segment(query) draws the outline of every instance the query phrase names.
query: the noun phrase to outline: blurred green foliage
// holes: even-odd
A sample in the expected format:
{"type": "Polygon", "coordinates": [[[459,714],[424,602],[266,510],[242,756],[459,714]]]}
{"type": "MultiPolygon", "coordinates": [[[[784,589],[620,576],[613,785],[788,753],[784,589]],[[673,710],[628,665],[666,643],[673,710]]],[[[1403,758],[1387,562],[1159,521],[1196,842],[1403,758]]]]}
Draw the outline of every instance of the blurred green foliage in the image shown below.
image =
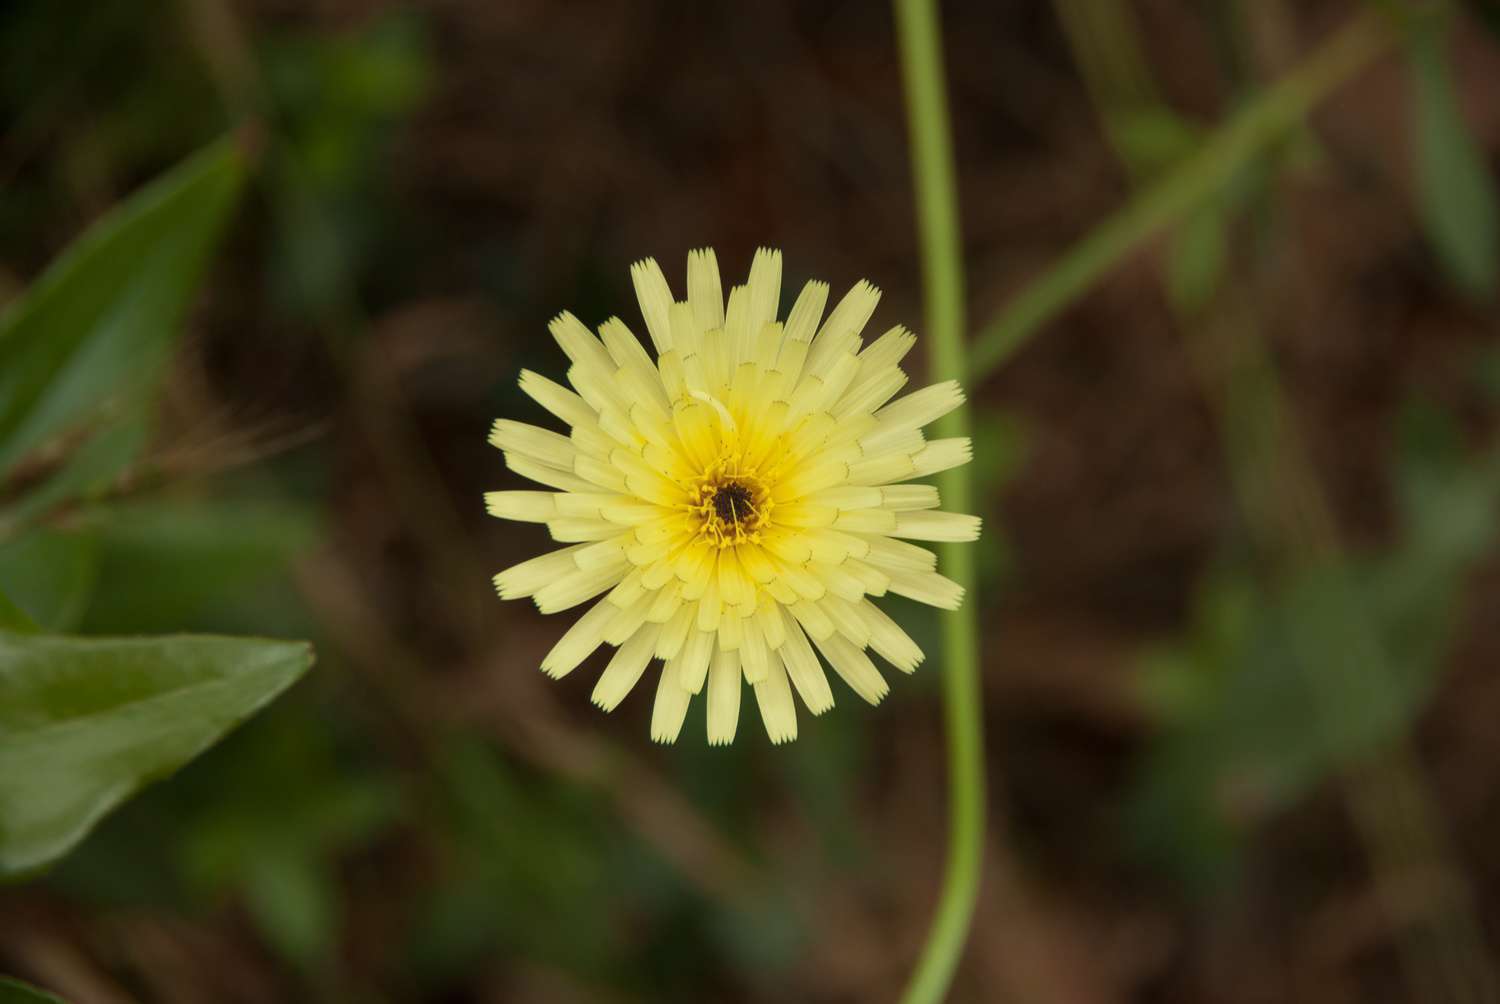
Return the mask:
{"type": "Polygon", "coordinates": [[[398,219],[397,207],[387,198],[389,175],[387,154],[393,129],[417,106],[429,87],[430,59],[424,22],[413,13],[395,11],[373,18],[353,32],[291,35],[269,41],[261,55],[270,126],[276,138],[267,171],[267,190],[275,222],[269,262],[270,290],[276,302],[292,315],[348,319],[355,287],[375,264],[398,219]]]}
{"type": "Polygon", "coordinates": [[[164,631],[186,624],[199,624],[221,630],[298,631],[310,626],[300,606],[269,611],[265,602],[258,603],[249,617],[235,610],[248,602],[251,591],[282,581],[293,560],[309,551],[319,536],[318,520],[309,506],[290,498],[246,492],[221,499],[165,499],[119,504],[81,518],[78,534],[92,540],[97,554],[97,587],[81,624],[89,632],[164,631]],[[150,591],[130,588],[134,580],[154,583],[150,591]]]}
{"type": "Polygon", "coordinates": [[[1402,519],[1398,538],[1389,549],[1339,565],[1312,563],[1283,581],[1265,585],[1243,564],[1224,564],[1202,585],[1189,638],[1147,654],[1141,668],[1142,696],[1165,725],[1141,764],[1131,813],[1134,838],[1140,851],[1196,888],[1212,887],[1232,877],[1236,858],[1255,825],[1333,776],[1367,759],[1409,732],[1436,687],[1461,616],[1464,576],[1494,547],[1500,527],[1500,453],[1470,454],[1451,414],[1416,400],[1403,412],[1394,480],[1402,519]],[[1355,621],[1373,625],[1379,651],[1366,654],[1345,629],[1355,621]],[[1340,695],[1337,710],[1328,706],[1330,692],[1340,695]]]}
{"type": "Polygon", "coordinates": [[[1448,56],[1449,33],[1447,23],[1424,23],[1413,29],[1408,49],[1411,66],[1420,208],[1429,235],[1454,284],[1475,298],[1493,299],[1500,276],[1500,206],[1494,179],[1461,113],[1448,56]]]}
{"type": "Polygon", "coordinates": [[[619,971],[624,949],[614,916],[623,890],[615,883],[639,872],[638,849],[622,838],[599,794],[559,784],[528,783],[504,757],[473,739],[454,739],[443,751],[438,779],[440,824],[447,837],[445,877],[417,911],[411,951],[413,971],[430,979],[458,978],[500,942],[527,956],[597,978],[619,971]],[[610,890],[608,909],[581,910],[577,907],[605,889],[610,890]]]}
{"type": "Polygon", "coordinates": [[[222,767],[215,779],[228,797],[203,800],[181,837],[180,852],[174,859],[185,888],[201,900],[244,892],[247,910],[266,942],[293,963],[308,969],[327,960],[342,924],[343,898],[335,878],[338,856],[364,846],[403,814],[403,793],[394,779],[370,769],[350,774],[326,731],[304,706],[271,718],[222,767]]]}
{"type": "Polygon", "coordinates": [[[183,58],[184,35],[171,0],[148,0],[141,4],[108,4],[90,8],[87,17],[62,17],[50,3],[17,3],[0,6],[0,36],[6,40],[7,58],[0,62],[0,121],[6,122],[6,142],[12,159],[53,151],[52,170],[12,172],[5,180],[5,198],[0,199],[0,245],[7,263],[31,261],[39,248],[56,247],[56,225],[62,211],[83,199],[106,199],[117,179],[141,180],[223,130],[224,124],[216,93],[199,61],[183,58]]]}
{"type": "Polygon", "coordinates": [[[0,582],[10,598],[37,624],[54,631],[65,632],[77,628],[92,595],[97,571],[97,555],[94,541],[87,536],[42,530],[0,542],[0,582]]]}

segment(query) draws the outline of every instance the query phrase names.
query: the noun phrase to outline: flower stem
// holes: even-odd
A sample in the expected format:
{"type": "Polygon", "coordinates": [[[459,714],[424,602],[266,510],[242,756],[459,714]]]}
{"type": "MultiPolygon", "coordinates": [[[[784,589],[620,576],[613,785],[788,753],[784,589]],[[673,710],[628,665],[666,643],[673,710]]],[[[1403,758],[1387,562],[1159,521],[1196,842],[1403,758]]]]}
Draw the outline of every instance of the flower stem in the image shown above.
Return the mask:
{"type": "MultiPolygon", "coordinates": [[[[970,594],[961,608],[942,617],[943,702],[949,760],[951,824],[947,868],[940,902],[919,963],[902,999],[905,1004],[927,1004],[944,998],[965,943],[978,892],[985,834],[985,782],[972,547],[949,544],[940,549],[944,571],[970,594]]],[[[935,0],[893,0],[908,110],[912,162],[922,253],[927,332],[932,380],[966,379],[964,280],[954,167],[935,0]]],[[[966,464],[942,474],[939,485],[947,509],[963,512],[972,509],[969,469],[966,464]]],[[[941,419],[937,432],[943,436],[967,436],[969,423],[966,406],[941,419]]]]}

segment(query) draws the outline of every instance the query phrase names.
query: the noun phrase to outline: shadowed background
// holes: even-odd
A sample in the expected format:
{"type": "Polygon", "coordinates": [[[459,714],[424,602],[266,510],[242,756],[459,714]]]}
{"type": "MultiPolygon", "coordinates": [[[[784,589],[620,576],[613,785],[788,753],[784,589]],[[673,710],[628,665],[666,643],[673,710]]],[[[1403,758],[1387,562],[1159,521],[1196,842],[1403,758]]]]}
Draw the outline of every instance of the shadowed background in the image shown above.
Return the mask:
{"type": "MultiPolygon", "coordinates": [[[[699,701],[675,749],[648,743],[649,694],[605,717],[587,703],[599,657],[559,684],[535,668],[569,621],[494,598],[489,575],[543,549],[546,530],[486,518],[483,491],[522,486],[484,440],[493,417],[546,421],[515,384],[522,366],[559,377],[566,363],[544,327],[558,310],[639,325],[627,265],[655,255],[680,294],[686,251],[712,244],[728,281],[740,281],[758,244],[783,248],[789,294],[811,277],[885,290],[873,329],[922,321],[904,111],[889,10],[867,3],[750,4],[184,0],[172,3],[10,4],[0,14],[0,301],[12,298],[89,223],[145,181],[232,127],[258,151],[255,178],[188,322],[144,457],[114,487],[104,518],[57,512],[46,536],[0,545],[0,583],[52,626],[91,633],[221,631],[314,638],[320,663],[292,693],[203,758],[126,806],[45,879],[0,890],[0,967],[86,1004],[97,1002],[893,1001],[919,950],[938,888],[947,822],[935,658],[872,710],[847,691],[790,746],[772,749],[751,707],[731,749],[707,749],[699,701]]],[[[1485,1001],[1500,942],[1500,568],[1495,562],[1500,372],[1491,236],[1468,248],[1455,218],[1486,228],[1485,190],[1454,210],[1424,187],[1419,129],[1439,71],[1395,44],[1169,236],[1148,243],[998,369],[969,380],[973,409],[985,705],[994,832],[975,924],[954,1001],[1485,1001]]],[[[943,5],[972,318],[977,329],[1058,256],[1345,23],[1360,5],[1332,0],[1011,0],[943,5]]],[[[1485,2],[1456,17],[1439,56],[1483,164],[1500,152],[1500,50],[1485,2]]],[[[937,623],[913,604],[887,606],[932,655],[937,623]]]]}

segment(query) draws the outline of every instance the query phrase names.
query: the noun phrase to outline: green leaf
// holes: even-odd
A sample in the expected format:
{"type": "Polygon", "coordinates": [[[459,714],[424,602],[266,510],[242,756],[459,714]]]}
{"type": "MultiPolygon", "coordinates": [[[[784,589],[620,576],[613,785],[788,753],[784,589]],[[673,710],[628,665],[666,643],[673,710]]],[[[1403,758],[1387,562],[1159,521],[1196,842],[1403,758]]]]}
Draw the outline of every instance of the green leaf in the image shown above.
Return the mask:
{"type": "Polygon", "coordinates": [[[1472,366],[1471,375],[1476,390],[1483,395],[1486,403],[1491,405],[1500,404],[1500,346],[1485,346],[1477,354],[1472,366]]]}
{"type": "Polygon", "coordinates": [[[305,967],[327,956],[337,923],[338,893],[330,872],[314,859],[272,844],[265,853],[248,859],[243,877],[247,909],[262,934],[282,956],[305,967]]]}
{"type": "Polygon", "coordinates": [[[61,998],[12,978],[0,976],[0,1004],[67,1004],[61,998]]]}
{"type": "Polygon", "coordinates": [[[1396,488],[1405,526],[1394,549],[1346,565],[1309,565],[1268,592],[1242,578],[1211,581],[1200,596],[1190,637],[1182,644],[1150,654],[1141,678],[1141,697],[1166,723],[1142,763],[1131,811],[1135,839],[1141,850],[1195,885],[1208,887],[1223,879],[1250,825],[1289,805],[1337,771],[1358,763],[1410,729],[1437,687],[1456,628],[1462,618],[1465,574],[1492,550],[1500,531],[1500,468],[1495,459],[1466,453],[1459,424],[1448,414],[1414,403],[1403,414],[1396,488]]]}
{"type": "Polygon", "coordinates": [[[9,599],[4,593],[0,591],[0,630],[6,630],[22,634],[36,633],[41,629],[28,614],[9,599]]]}
{"type": "Polygon", "coordinates": [[[473,739],[455,737],[440,749],[433,778],[444,796],[434,806],[452,843],[443,880],[429,889],[426,902],[413,904],[414,931],[407,968],[429,977],[466,971],[502,942],[520,955],[581,972],[601,973],[619,949],[609,910],[576,911],[566,907],[614,876],[614,894],[622,896],[623,884],[649,877],[641,861],[629,861],[615,829],[603,823],[597,793],[568,784],[550,783],[518,773],[513,762],[473,739]],[[527,903],[525,911],[495,910],[495,903],[527,903]]]}
{"type": "Polygon", "coordinates": [[[273,498],[208,500],[166,500],[98,508],[87,522],[99,543],[99,576],[93,599],[81,624],[88,633],[149,632],[200,628],[239,631],[247,625],[203,620],[252,588],[286,578],[292,560],[315,544],[318,519],[311,507],[273,498]]]}
{"type": "Polygon", "coordinates": [[[0,513],[0,539],[35,521],[70,499],[90,496],[109,487],[118,475],[132,464],[145,448],[150,428],[148,408],[137,406],[128,413],[112,419],[69,455],[60,469],[18,502],[0,513]]]}
{"type": "Polygon", "coordinates": [[[38,531],[0,544],[0,586],[31,619],[43,628],[56,632],[71,630],[77,626],[87,607],[98,576],[99,560],[96,540],[91,534],[38,531]]]}
{"type": "Polygon", "coordinates": [[[338,941],[343,918],[339,892],[334,883],[337,859],[373,840],[401,812],[401,792],[394,779],[380,774],[361,759],[339,755],[323,713],[299,704],[281,708],[278,714],[248,727],[221,751],[211,783],[224,794],[209,801],[180,784],[173,787],[193,808],[175,814],[184,824],[171,858],[191,889],[205,901],[221,902],[229,895],[240,895],[263,939],[288,961],[309,970],[325,962],[338,941]]]}
{"type": "Polygon", "coordinates": [[[1500,264],[1500,204],[1496,197],[1495,183],[1462,116],[1450,71],[1446,47],[1447,35],[1440,25],[1413,32],[1410,50],[1416,122],[1416,150],[1420,206],[1427,232],[1454,283],[1468,295],[1487,299],[1494,296],[1500,264]]]}
{"type": "Polygon", "coordinates": [[[153,385],[193,292],[243,186],[245,155],[232,139],[225,139],[203,151],[141,191],[96,224],[67,250],[0,319],[0,475],[9,470],[28,452],[117,396],[141,394],[153,385]]]}
{"type": "Polygon", "coordinates": [[[145,784],[175,771],[289,686],[311,666],[313,655],[306,643],[205,636],[85,639],[0,632],[0,875],[25,873],[55,860],[82,839],[99,819],[145,784]]]}

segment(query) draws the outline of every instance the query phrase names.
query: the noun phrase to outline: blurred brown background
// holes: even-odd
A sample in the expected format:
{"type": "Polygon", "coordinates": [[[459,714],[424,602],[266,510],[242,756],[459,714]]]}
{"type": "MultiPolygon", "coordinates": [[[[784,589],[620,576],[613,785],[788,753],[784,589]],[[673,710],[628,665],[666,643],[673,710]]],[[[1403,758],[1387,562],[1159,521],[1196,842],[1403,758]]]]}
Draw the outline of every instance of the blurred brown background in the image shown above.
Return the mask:
{"type": "MultiPolygon", "coordinates": [[[[757,245],[783,248],[788,282],[871,280],[886,292],[873,327],[923,320],[903,103],[889,8],[873,2],[748,4],[188,0],[6,5],[0,12],[0,286],[12,295],[102,211],[209,139],[248,121],[262,147],[256,182],[193,314],[148,457],[133,481],[202,515],[113,541],[99,591],[77,617],[82,631],[226,630],[314,637],[320,664],[293,693],[204,759],[126,807],[47,879],[0,891],[0,966],[83,1003],[304,1001],[894,1001],[917,955],[938,890],[946,839],[945,766],[934,658],[874,710],[846,694],[791,747],[772,749],[750,714],[731,750],[706,749],[699,709],[675,749],[649,745],[644,696],[606,718],[589,705],[590,667],[556,684],[535,667],[568,621],[495,600],[487,577],[544,546],[545,531],[487,519],[482,491],[517,485],[484,439],[492,417],[541,418],[514,385],[522,366],[557,376],[565,365],[544,324],[564,307],[590,322],[636,314],[626,266],[651,254],[679,287],[687,250],[712,244],[728,277],[742,276],[757,245]]],[[[1143,247],[996,372],[971,380],[982,515],[980,609],[993,829],[982,897],[954,1001],[1489,1001],[1500,938],[1500,572],[1494,554],[1500,356],[1493,301],[1455,277],[1426,224],[1417,170],[1414,66],[1398,39],[1282,142],[1244,167],[1210,211],[1143,247]]],[[[1335,0],[1012,0],[942,5],[974,329],[1050,263],[1362,10],[1335,0]]],[[[1455,12],[1443,51],[1472,139],[1492,167],[1500,154],[1500,45],[1482,2],[1455,12]]],[[[895,607],[917,640],[936,652],[932,618],[895,607]]]]}

